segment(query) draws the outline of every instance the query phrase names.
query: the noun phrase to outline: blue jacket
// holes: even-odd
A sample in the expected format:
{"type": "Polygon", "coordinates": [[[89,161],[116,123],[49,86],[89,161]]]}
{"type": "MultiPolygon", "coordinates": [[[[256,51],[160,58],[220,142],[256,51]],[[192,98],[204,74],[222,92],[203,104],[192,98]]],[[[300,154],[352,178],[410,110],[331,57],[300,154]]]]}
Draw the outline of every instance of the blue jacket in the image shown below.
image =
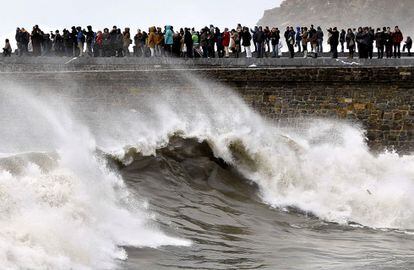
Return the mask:
{"type": "Polygon", "coordinates": [[[173,31],[171,30],[171,26],[167,25],[166,27],[166,31],[164,37],[166,46],[167,45],[172,45],[173,43],[173,31]]]}
{"type": "Polygon", "coordinates": [[[83,32],[81,31],[80,30],[77,34],[77,39],[78,43],[85,42],[85,38],[83,32]]]}
{"type": "Polygon", "coordinates": [[[298,27],[296,29],[296,43],[298,43],[302,40],[301,33],[301,29],[302,28],[298,27]]]}

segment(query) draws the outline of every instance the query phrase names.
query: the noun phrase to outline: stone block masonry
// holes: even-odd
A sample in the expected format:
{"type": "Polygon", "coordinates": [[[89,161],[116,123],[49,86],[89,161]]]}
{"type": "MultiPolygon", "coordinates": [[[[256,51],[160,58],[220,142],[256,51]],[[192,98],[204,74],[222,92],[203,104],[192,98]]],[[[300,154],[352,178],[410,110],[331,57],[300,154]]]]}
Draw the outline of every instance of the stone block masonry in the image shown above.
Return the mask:
{"type": "Polygon", "coordinates": [[[298,119],[315,118],[344,119],[362,125],[366,131],[368,144],[373,150],[394,149],[401,153],[411,153],[414,149],[414,66],[408,65],[399,67],[391,66],[368,66],[364,65],[356,67],[331,65],[280,68],[269,65],[256,68],[251,68],[241,65],[210,66],[206,65],[170,65],[152,66],[148,64],[144,69],[136,66],[117,64],[115,70],[109,65],[100,65],[96,67],[90,63],[86,66],[73,67],[69,70],[50,71],[52,63],[46,69],[43,64],[31,64],[30,71],[19,68],[19,72],[3,64],[3,72],[0,72],[0,90],[6,87],[11,82],[41,91],[54,91],[58,95],[71,94],[69,96],[103,100],[114,97],[113,93],[117,92],[116,99],[121,104],[131,95],[144,91],[152,91],[156,88],[166,87],[180,89],[197,87],[197,80],[191,80],[193,75],[206,81],[226,85],[238,92],[250,106],[267,118],[277,121],[294,121],[298,119]]]}

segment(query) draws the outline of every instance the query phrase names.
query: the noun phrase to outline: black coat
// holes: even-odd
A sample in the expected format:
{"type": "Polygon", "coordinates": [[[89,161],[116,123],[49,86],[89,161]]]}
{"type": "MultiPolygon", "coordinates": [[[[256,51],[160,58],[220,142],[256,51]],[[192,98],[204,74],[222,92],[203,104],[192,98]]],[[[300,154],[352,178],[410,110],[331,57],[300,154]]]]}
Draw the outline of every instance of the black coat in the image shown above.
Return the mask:
{"type": "Polygon", "coordinates": [[[339,32],[337,31],[330,31],[331,35],[330,40],[330,45],[333,46],[337,46],[339,43],[339,32]]]}
{"type": "Polygon", "coordinates": [[[249,31],[246,31],[242,32],[242,46],[247,47],[251,46],[251,41],[252,37],[249,31]]]}
{"type": "Polygon", "coordinates": [[[193,41],[191,33],[188,31],[186,31],[184,35],[184,42],[187,46],[188,47],[192,47],[193,45],[193,41]]]}
{"type": "Polygon", "coordinates": [[[273,32],[273,30],[270,34],[270,38],[271,42],[272,45],[276,45],[279,44],[280,37],[280,33],[279,31],[273,32]]]}
{"type": "Polygon", "coordinates": [[[255,39],[257,43],[263,43],[265,41],[266,37],[264,32],[259,30],[259,32],[258,30],[255,34],[255,39]]]}

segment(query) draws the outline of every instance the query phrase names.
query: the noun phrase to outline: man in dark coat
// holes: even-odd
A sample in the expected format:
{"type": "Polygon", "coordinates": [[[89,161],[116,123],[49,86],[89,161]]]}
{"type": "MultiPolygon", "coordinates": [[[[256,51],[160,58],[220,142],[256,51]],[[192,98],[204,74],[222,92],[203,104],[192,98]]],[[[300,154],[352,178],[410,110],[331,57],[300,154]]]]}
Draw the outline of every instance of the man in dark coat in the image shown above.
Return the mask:
{"type": "Polygon", "coordinates": [[[78,37],[78,32],[75,26],[72,26],[71,29],[72,30],[71,33],[72,47],[73,51],[72,52],[72,56],[75,57],[79,55],[78,44],[78,40],[77,35],[78,37]]]}
{"type": "Polygon", "coordinates": [[[335,28],[334,26],[333,30],[328,29],[328,31],[331,35],[330,41],[331,51],[333,55],[332,54],[332,58],[338,58],[338,52],[337,48],[339,43],[339,33],[336,26],[335,28]]]}
{"type": "MultiPolygon", "coordinates": [[[[217,26],[214,31],[215,31],[213,35],[217,50],[217,53],[219,58],[223,58],[225,54],[224,50],[223,41],[223,36],[220,29],[217,26]]],[[[206,31],[206,40],[209,40],[210,32],[210,30],[206,31]]],[[[208,49],[208,55],[211,56],[211,49],[208,49]]],[[[210,46],[212,45],[208,44],[209,48],[212,47],[210,46]]],[[[207,42],[209,43],[211,42],[207,42]]]]}
{"type": "Polygon", "coordinates": [[[376,46],[378,53],[378,59],[382,59],[384,55],[384,32],[379,28],[377,28],[377,30],[375,34],[375,38],[376,46]]]}
{"type": "Polygon", "coordinates": [[[22,52],[22,33],[20,28],[17,28],[16,31],[15,37],[16,43],[18,50],[18,55],[21,56],[22,52]]]}
{"type": "Polygon", "coordinates": [[[367,36],[368,34],[368,56],[371,60],[373,57],[374,43],[375,37],[374,30],[371,28],[369,28],[368,31],[367,36]]]}
{"type": "Polygon", "coordinates": [[[346,31],[343,29],[342,28],[340,35],[340,36],[341,52],[344,53],[345,49],[345,48],[344,44],[345,46],[346,36],[346,31]]]}
{"type": "Polygon", "coordinates": [[[21,39],[22,53],[19,54],[20,56],[29,54],[28,53],[28,45],[30,41],[30,35],[23,27],[21,30],[21,35],[20,37],[21,39]]]}
{"type": "Polygon", "coordinates": [[[113,26],[113,27],[110,33],[109,32],[110,40],[110,56],[116,56],[117,46],[118,32],[118,30],[117,26],[113,26]]]}
{"type": "Polygon", "coordinates": [[[70,57],[73,56],[73,45],[72,34],[66,29],[64,29],[63,32],[63,37],[64,49],[64,53],[66,57],[70,57]]]}
{"type": "Polygon", "coordinates": [[[245,49],[246,55],[247,58],[251,58],[252,56],[250,47],[251,45],[252,36],[251,35],[248,28],[246,27],[243,28],[242,37],[242,45],[245,49]]]}
{"type": "Polygon", "coordinates": [[[186,46],[187,50],[187,57],[189,58],[193,58],[193,42],[192,35],[189,29],[190,28],[185,28],[184,38],[184,42],[186,46]]]}
{"type": "Polygon", "coordinates": [[[87,26],[87,32],[85,33],[86,37],[86,52],[88,56],[93,56],[93,45],[95,38],[95,34],[93,30],[92,31],[92,26],[88,25],[90,26],[87,26]]]}
{"type": "Polygon", "coordinates": [[[401,54],[400,50],[401,48],[401,44],[403,41],[403,35],[398,26],[396,26],[395,29],[394,33],[392,34],[394,50],[394,58],[401,58],[401,54]]]}
{"type": "Polygon", "coordinates": [[[272,48],[272,53],[273,51],[272,57],[275,58],[279,58],[279,49],[280,31],[277,29],[279,28],[272,28],[270,35],[270,37],[272,48]]]}
{"type": "Polygon", "coordinates": [[[386,56],[387,58],[391,58],[392,57],[392,53],[393,41],[392,35],[390,27],[385,28],[384,26],[384,30],[385,34],[384,36],[385,44],[386,56]]]}
{"type": "Polygon", "coordinates": [[[290,56],[290,58],[294,58],[295,53],[294,51],[295,41],[295,37],[296,33],[293,28],[294,27],[288,27],[285,33],[285,37],[287,45],[289,50],[290,56]]]}
{"type": "Polygon", "coordinates": [[[256,33],[258,30],[258,26],[255,26],[255,28],[250,30],[252,35],[254,47],[255,47],[255,52],[257,52],[257,41],[255,37],[256,33]]]}
{"type": "Polygon", "coordinates": [[[33,52],[33,56],[40,56],[42,52],[41,50],[41,46],[43,39],[43,34],[38,25],[33,26],[33,30],[31,36],[33,52]]]}
{"type": "Polygon", "coordinates": [[[264,50],[264,44],[266,37],[264,31],[263,33],[263,28],[260,26],[254,35],[254,39],[256,40],[257,54],[256,58],[263,58],[264,50]]]}

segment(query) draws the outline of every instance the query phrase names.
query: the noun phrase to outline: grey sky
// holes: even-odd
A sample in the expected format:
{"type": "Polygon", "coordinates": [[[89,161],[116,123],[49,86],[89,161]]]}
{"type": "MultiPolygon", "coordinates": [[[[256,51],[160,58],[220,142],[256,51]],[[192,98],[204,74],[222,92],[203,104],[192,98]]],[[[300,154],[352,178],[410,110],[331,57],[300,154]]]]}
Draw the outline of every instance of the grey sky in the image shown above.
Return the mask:
{"type": "Polygon", "coordinates": [[[102,0],[76,0],[62,1],[40,0],[13,0],[2,3],[2,21],[0,28],[1,46],[6,36],[13,40],[15,29],[19,26],[30,30],[34,24],[38,24],[45,31],[60,29],[74,25],[86,26],[91,24],[97,29],[116,25],[120,27],[130,26],[134,33],[138,27],[145,30],[148,26],[170,24],[177,27],[188,26],[201,27],[211,23],[219,26],[235,27],[236,23],[252,26],[261,18],[265,9],[276,7],[283,0],[211,0],[207,1],[185,0],[153,0],[149,1],[137,0],[106,1],[102,0]]]}

